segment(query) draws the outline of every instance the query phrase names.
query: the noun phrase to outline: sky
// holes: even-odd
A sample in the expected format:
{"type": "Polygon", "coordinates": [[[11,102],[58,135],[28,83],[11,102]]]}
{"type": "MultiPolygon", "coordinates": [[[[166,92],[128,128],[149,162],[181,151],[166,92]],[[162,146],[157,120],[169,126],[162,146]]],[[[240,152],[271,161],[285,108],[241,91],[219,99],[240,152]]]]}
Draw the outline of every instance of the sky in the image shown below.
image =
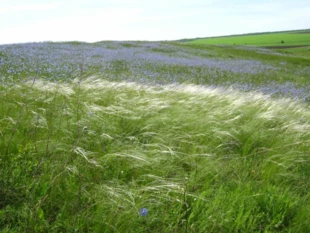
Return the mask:
{"type": "Polygon", "coordinates": [[[107,40],[147,40],[151,41],[162,40],[173,40],[187,38],[206,37],[272,31],[303,29],[310,29],[310,0],[223,0],[219,1],[211,0],[52,0],[0,0],[0,44],[49,41],[76,41],[93,42],[107,40]]]}

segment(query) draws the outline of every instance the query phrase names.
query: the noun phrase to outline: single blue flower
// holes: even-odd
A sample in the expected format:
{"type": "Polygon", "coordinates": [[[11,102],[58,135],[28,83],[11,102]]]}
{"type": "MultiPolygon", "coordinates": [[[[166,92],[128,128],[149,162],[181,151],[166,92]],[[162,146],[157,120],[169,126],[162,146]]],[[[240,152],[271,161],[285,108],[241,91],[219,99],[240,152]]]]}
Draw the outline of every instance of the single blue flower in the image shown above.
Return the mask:
{"type": "Polygon", "coordinates": [[[148,210],[145,208],[141,208],[139,212],[140,212],[140,215],[144,217],[148,214],[148,210]]]}

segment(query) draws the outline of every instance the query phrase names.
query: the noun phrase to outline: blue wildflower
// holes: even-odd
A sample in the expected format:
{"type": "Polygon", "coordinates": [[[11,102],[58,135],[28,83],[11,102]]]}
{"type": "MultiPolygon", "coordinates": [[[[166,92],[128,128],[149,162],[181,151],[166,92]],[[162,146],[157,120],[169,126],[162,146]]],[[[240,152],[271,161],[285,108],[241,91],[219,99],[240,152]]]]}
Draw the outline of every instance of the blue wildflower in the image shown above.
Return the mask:
{"type": "Polygon", "coordinates": [[[140,212],[140,215],[144,217],[148,214],[148,210],[145,208],[141,208],[139,212],[140,212]]]}

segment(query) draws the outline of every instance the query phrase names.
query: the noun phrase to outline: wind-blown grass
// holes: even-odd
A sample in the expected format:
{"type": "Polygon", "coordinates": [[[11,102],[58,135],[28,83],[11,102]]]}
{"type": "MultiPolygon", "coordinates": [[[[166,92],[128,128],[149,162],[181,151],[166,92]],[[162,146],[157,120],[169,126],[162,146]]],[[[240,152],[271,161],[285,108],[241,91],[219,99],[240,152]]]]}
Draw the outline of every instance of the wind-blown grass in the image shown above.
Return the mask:
{"type": "Polygon", "coordinates": [[[38,79],[9,86],[0,84],[0,152],[1,156],[0,171],[1,175],[0,190],[0,228],[2,232],[309,232],[310,205],[309,200],[309,183],[310,114],[308,105],[291,99],[274,99],[269,96],[254,92],[244,93],[232,89],[214,88],[190,84],[150,85],[131,82],[113,82],[94,77],[65,83],[56,83],[38,79]],[[139,211],[145,207],[149,212],[144,217],[139,211]]]}

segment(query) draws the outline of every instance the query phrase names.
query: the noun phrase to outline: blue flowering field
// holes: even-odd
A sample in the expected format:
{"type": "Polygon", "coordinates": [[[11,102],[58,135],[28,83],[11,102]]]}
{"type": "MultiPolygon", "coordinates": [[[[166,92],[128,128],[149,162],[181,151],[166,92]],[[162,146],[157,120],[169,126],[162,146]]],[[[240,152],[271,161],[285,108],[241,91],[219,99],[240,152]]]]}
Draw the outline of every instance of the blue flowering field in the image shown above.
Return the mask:
{"type": "Polygon", "coordinates": [[[231,87],[244,91],[258,91],[265,94],[289,96],[293,98],[309,99],[310,71],[309,58],[300,58],[261,48],[252,47],[214,46],[202,46],[163,42],[112,42],[101,42],[90,44],[78,42],[64,43],[54,43],[50,42],[6,45],[0,45],[0,64],[1,82],[6,85],[19,81],[31,79],[35,76],[51,82],[67,82],[77,77],[81,78],[96,75],[110,81],[126,81],[151,84],[171,84],[190,83],[215,87],[231,87]]]}
{"type": "Polygon", "coordinates": [[[245,232],[310,232],[310,196],[309,192],[310,184],[310,58],[263,48],[234,46],[193,45],[174,42],[124,42],[109,41],[88,44],[80,42],[55,43],[51,42],[4,45],[0,46],[0,232],[245,232]]]}

